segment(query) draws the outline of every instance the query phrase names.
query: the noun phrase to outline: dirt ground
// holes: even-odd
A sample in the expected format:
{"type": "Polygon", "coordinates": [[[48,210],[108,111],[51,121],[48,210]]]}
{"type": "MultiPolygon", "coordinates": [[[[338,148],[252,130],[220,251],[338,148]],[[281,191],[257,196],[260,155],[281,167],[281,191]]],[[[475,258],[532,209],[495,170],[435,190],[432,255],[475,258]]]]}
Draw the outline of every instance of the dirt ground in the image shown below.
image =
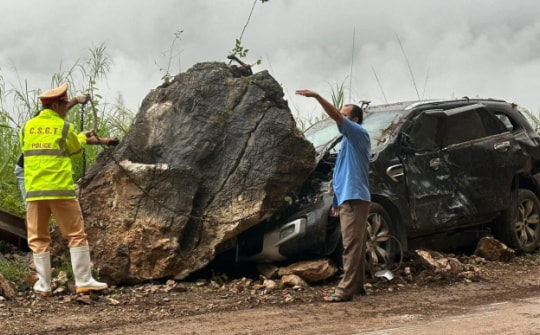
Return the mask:
{"type": "Polygon", "coordinates": [[[526,303],[537,306],[536,300],[531,302],[532,297],[540,297],[540,254],[515,257],[509,262],[491,262],[479,260],[473,257],[457,256],[465,266],[462,271],[451,273],[436,272],[422,268],[413,260],[407,260],[390,281],[383,278],[369,278],[366,296],[356,296],[352,302],[338,303],[324,303],[321,296],[331,291],[339,276],[327,282],[303,288],[279,287],[272,290],[265,289],[257,275],[226,278],[225,274],[209,271],[183,282],[148,283],[129,287],[114,287],[100,295],[79,295],[72,293],[59,293],[51,298],[35,297],[30,291],[22,292],[14,300],[0,300],[0,334],[221,334],[429,334],[450,334],[449,327],[459,328],[456,334],[536,334],[540,332],[540,305],[535,312],[526,303]],[[502,304],[513,311],[515,315],[502,311],[495,315],[493,309],[502,304]],[[475,315],[468,324],[463,321],[466,315],[475,315]],[[516,320],[520,325],[504,320],[505,315],[508,320],[516,320]],[[477,315],[491,316],[490,321],[477,315]],[[425,332],[418,330],[423,325],[425,332]]]}

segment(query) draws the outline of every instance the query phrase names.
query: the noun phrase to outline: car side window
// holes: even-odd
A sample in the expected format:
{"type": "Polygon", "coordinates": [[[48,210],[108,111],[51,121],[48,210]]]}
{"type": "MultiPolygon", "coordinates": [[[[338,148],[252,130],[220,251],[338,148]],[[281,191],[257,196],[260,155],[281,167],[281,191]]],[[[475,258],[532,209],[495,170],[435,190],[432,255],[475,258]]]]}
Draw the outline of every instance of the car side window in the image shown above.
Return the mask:
{"type": "Polygon", "coordinates": [[[485,126],[484,128],[484,123],[480,117],[478,110],[473,110],[465,112],[454,114],[442,119],[443,124],[442,139],[442,146],[444,147],[469,141],[487,136],[485,126]]]}
{"type": "Polygon", "coordinates": [[[415,119],[410,128],[407,135],[410,143],[410,147],[416,151],[426,151],[435,150],[439,148],[437,142],[437,125],[438,119],[427,115],[422,113],[415,119]]]}

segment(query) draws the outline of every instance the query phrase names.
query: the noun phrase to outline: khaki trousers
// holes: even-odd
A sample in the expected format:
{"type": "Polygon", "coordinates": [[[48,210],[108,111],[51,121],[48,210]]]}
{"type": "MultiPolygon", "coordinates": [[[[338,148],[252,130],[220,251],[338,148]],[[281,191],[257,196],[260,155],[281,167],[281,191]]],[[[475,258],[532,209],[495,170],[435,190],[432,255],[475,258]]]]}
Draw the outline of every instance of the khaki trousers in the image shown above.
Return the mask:
{"type": "Polygon", "coordinates": [[[369,202],[360,200],[349,200],[340,205],[339,212],[341,230],[343,245],[343,266],[344,274],[342,279],[335,290],[336,293],[346,298],[351,297],[359,291],[360,287],[364,285],[366,256],[365,258],[367,218],[369,209],[369,202]]]}
{"type": "Polygon", "coordinates": [[[87,236],[84,230],[84,223],[79,203],[76,199],[57,199],[53,200],[40,200],[27,202],[27,234],[28,244],[33,253],[39,254],[49,251],[50,239],[49,222],[51,215],[54,216],[59,227],[63,237],[67,239],[69,248],[84,246],[88,246],[87,236]]]}

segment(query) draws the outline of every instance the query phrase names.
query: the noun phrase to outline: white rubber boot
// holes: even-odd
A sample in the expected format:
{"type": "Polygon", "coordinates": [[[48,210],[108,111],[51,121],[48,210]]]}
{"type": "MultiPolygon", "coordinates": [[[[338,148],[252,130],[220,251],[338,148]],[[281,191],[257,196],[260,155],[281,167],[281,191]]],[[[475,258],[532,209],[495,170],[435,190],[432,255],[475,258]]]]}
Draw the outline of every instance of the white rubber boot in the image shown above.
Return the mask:
{"type": "Polygon", "coordinates": [[[100,282],[96,280],[92,277],[91,268],[90,251],[88,246],[83,246],[79,247],[71,248],[70,251],[72,266],[75,279],[76,293],[84,293],[94,291],[99,291],[107,289],[108,285],[105,283],[100,282]]]}
{"type": "Polygon", "coordinates": [[[52,296],[51,283],[51,268],[50,253],[46,251],[45,253],[33,254],[34,263],[36,272],[38,277],[38,281],[33,285],[33,291],[37,294],[46,297],[52,296]]]}

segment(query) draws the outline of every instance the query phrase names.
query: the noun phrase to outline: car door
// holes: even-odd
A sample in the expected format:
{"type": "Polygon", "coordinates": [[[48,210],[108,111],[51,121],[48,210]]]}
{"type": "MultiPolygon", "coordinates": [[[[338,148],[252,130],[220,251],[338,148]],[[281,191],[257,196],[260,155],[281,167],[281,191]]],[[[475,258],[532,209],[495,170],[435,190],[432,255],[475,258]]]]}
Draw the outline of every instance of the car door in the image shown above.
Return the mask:
{"type": "Polygon", "coordinates": [[[507,202],[510,188],[516,164],[509,157],[516,156],[516,146],[510,133],[503,123],[499,120],[482,105],[477,104],[448,110],[423,111],[413,122],[407,133],[412,150],[402,158],[406,172],[411,215],[413,219],[413,229],[418,233],[442,231],[455,228],[460,225],[476,223],[488,219],[504,207],[507,202]]]}
{"type": "Polygon", "coordinates": [[[400,158],[403,164],[411,222],[408,232],[410,237],[430,233],[438,226],[443,224],[456,214],[454,203],[455,187],[450,176],[450,166],[446,161],[441,147],[440,130],[442,125],[441,120],[444,116],[440,111],[425,111],[412,119],[409,125],[404,126],[403,137],[407,139],[402,144],[402,148],[400,158]]]}

